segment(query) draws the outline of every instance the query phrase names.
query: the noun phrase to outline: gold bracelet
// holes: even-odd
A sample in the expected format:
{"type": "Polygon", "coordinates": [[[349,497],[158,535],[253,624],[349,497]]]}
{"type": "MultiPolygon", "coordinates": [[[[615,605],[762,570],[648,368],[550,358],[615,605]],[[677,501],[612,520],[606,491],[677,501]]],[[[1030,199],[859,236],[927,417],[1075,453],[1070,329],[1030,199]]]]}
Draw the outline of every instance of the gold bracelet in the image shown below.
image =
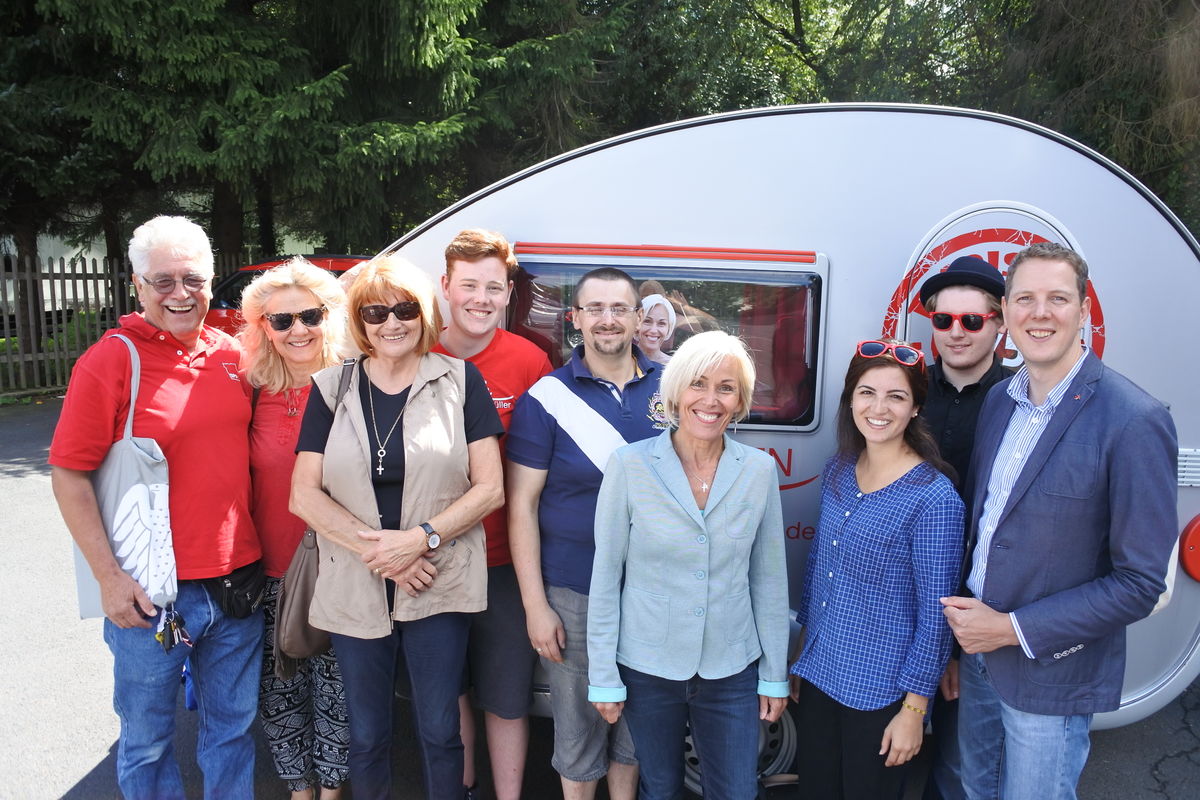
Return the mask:
{"type": "Polygon", "coordinates": [[[926,710],[917,707],[907,702],[902,700],[902,707],[923,716],[926,714],[926,710]]]}

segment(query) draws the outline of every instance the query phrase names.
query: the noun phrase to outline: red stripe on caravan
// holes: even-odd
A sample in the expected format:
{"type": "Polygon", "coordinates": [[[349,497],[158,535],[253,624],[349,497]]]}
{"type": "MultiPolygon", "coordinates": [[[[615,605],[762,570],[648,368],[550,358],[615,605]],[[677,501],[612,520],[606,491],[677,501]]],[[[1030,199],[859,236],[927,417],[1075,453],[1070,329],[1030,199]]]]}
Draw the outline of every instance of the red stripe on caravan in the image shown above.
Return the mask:
{"type": "Polygon", "coordinates": [[[627,257],[694,258],[711,260],[754,261],[775,261],[816,264],[816,251],[792,251],[759,249],[713,248],[655,245],[627,245],[568,243],[517,242],[515,248],[517,254],[578,255],[627,257]]]}

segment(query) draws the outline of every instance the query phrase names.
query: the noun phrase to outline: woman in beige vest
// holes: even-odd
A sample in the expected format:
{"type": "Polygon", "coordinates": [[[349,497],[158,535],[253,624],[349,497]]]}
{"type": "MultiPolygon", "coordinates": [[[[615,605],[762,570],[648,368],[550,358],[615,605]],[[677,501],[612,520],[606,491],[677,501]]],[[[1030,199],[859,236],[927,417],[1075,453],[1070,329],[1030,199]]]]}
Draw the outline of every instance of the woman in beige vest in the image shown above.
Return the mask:
{"type": "Polygon", "coordinates": [[[398,656],[402,650],[412,688],[412,712],[424,768],[425,796],[431,800],[457,800],[465,795],[457,699],[461,689],[470,614],[486,605],[486,562],[481,518],[504,502],[497,437],[504,432],[482,378],[473,364],[429,352],[442,329],[432,283],[418,268],[398,258],[387,256],[369,262],[347,290],[351,335],[360,352],[344,394],[339,397],[340,366],[316,374],[316,387],[302,424],[292,488],[292,509],[318,533],[321,566],[309,618],[312,624],[331,633],[344,678],[350,721],[350,777],[356,799],[390,797],[393,684],[398,656]]]}

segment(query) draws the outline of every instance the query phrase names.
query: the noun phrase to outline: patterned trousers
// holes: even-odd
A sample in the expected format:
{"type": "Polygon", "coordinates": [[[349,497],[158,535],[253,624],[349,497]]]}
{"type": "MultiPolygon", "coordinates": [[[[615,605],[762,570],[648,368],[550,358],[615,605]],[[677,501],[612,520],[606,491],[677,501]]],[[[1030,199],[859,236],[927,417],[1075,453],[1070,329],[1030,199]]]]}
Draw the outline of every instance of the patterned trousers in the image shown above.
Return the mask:
{"type": "Polygon", "coordinates": [[[337,788],[348,776],[349,730],[343,682],[333,649],[302,661],[295,676],[287,681],[275,676],[274,642],[278,596],[283,579],[269,577],[263,604],[265,622],[264,649],[259,699],[259,713],[277,773],[287,784],[290,791],[303,791],[318,782],[322,787],[337,788]]]}

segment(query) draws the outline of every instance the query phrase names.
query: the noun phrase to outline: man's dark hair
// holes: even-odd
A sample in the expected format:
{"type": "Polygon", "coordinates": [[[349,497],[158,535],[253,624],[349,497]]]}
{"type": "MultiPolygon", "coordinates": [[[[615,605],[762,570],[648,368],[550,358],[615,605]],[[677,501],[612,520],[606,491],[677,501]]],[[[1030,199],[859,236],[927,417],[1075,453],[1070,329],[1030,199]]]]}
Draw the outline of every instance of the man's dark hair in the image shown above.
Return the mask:
{"type": "Polygon", "coordinates": [[[627,273],[620,269],[613,267],[601,267],[592,270],[583,275],[574,287],[572,305],[578,307],[578,301],[580,290],[588,280],[623,281],[628,284],[635,302],[638,297],[638,290],[635,282],[627,273]]]}

